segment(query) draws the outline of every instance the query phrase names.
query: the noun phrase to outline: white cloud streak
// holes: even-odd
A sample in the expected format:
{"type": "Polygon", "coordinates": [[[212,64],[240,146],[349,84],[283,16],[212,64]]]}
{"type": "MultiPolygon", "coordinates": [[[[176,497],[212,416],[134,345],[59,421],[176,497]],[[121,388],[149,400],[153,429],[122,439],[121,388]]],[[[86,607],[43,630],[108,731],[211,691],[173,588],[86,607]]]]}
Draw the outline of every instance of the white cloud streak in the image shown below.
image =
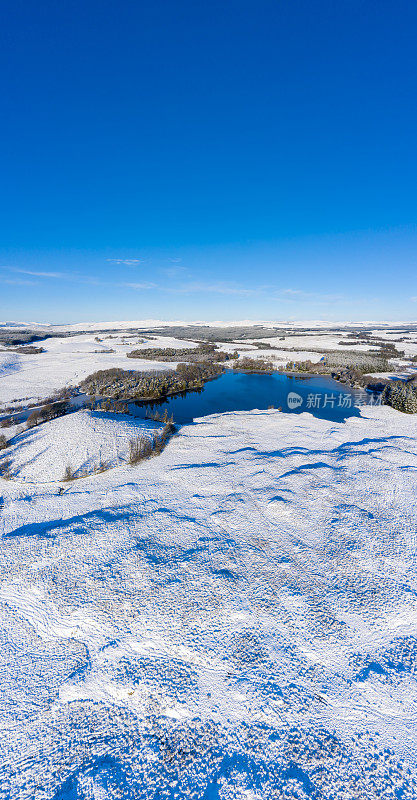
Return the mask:
{"type": "Polygon", "coordinates": [[[136,290],[142,290],[158,288],[157,284],[149,282],[135,283],[137,282],[125,282],[121,283],[115,284],[116,286],[130,288],[136,290]]]}
{"type": "Polygon", "coordinates": [[[202,293],[214,293],[222,295],[250,296],[262,293],[262,288],[255,289],[251,289],[221,282],[207,283],[205,282],[191,281],[175,287],[166,287],[166,291],[177,294],[202,293]]]}
{"type": "Polygon", "coordinates": [[[131,258],[126,258],[128,259],[122,258],[108,258],[107,261],[113,263],[121,265],[131,266],[135,266],[143,262],[143,259],[131,258]]]}
{"type": "Polygon", "coordinates": [[[346,299],[343,295],[337,294],[323,294],[315,292],[307,292],[303,290],[287,288],[289,289],[278,290],[277,295],[278,298],[288,300],[300,301],[309,300],[313,300],[321,302],[335,302],[346,299]]]}
{"type": "Polygon", "coordinates": [[[21,279],[18,278],[14,279],[2,278],[0,283],[11,285],[27,286],[31,286],[38,285],[38,282],[29,280],[21,279]]]}
{"type": "Polygon", "coordinates": [[[71,274],[60,272],[39,271],[16,268],[8,268],[12,271],[16,273],[23,274],[36,277],[47,278],[61,279],[66,278],[72,278],[71,274]]]}
{"type": "MultiPolygon", "coordinates": [[[[267,297],[283,303],[305,302],[332,303],[347,300],[345,296],[338,294],[323,294],[290,287],[281,288],[268,284],[262,284],[256,287],[249,287],[223,281],[188,280],[182,283],[174,281],[185,267],[174,266],[161,271],[175,282],[171,285],[160,284],[150,281],[104,281],[91,276],[85,276],[78,273],[24,269],[13,267],[3,267],[1,268],[15,274],[24,275],[35,278],[67,281],[106,288],[123,288],[138,291],[157,290],[164,293],[181,295],[194,294],[216,294],[225,296],[246,297],[267,297]]],[[[1,279],[3,283],[19,285],[35,285],[39,282],[10,277],[1,279]]],[[[141,259],[106,259],[114,263],[134,265],[140,263],[141,259]]],[[[412,302],[417,302],[417,296],[410,298],[412,302]]],[[[173,262],[177,262],[181,259],[168,259],[173,262]]]]}

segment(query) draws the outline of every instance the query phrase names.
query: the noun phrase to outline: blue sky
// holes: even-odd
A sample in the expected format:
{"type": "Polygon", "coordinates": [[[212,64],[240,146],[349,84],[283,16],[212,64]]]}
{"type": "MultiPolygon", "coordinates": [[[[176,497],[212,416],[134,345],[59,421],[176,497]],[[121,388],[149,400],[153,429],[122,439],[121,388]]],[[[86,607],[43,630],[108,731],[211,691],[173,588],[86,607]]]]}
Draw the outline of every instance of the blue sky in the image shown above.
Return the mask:
{"type": "Polygon", "coordinates": [[[2,188],[0,195],[0,315],[3,320],[72,321],[138,319],[417,319],[416,220],[417,154],[416,56],[417,4],[413,2],[301,0],[195,2],[62,0],[56,1],[5,0],[0,38],[0,74],[2,114],[0,141],[2,188]]]}

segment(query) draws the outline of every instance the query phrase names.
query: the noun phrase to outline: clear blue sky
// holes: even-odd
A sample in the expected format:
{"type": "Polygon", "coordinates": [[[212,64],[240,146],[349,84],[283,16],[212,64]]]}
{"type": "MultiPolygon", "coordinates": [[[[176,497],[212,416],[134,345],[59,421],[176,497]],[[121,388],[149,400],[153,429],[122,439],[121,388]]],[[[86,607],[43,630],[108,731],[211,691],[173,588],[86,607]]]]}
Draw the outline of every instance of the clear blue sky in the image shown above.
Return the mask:
{"type": "Polygon", "coordinates": [[[10,320],[68,321],[138,319],[417,319],[417,238],[417,3],[412,0],[316,0],[148,0],[3,0],[0,39],[1,126],[0,261],[0,318],[10,320]]]}

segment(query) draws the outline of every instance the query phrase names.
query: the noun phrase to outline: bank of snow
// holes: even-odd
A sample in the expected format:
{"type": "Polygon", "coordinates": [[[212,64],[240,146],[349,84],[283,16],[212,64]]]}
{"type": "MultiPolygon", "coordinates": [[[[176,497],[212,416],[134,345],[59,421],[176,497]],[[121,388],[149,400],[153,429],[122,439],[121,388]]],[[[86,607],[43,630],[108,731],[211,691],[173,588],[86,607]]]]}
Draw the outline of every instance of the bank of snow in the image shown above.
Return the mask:
{"type": "Polygon", "coordinates": [[[19,481],[44,482],[61,480],[68,465],[78,473],[93,471],[102,462],[106,462],[111,467],[127,462],[129,449],[129,441],[139,435],[152,436],[161,426],[151,421],[136,419],[126,415],[81,410],[40,425],[16,436],[7,453],[12,462],[12,473],[19,481]]]}

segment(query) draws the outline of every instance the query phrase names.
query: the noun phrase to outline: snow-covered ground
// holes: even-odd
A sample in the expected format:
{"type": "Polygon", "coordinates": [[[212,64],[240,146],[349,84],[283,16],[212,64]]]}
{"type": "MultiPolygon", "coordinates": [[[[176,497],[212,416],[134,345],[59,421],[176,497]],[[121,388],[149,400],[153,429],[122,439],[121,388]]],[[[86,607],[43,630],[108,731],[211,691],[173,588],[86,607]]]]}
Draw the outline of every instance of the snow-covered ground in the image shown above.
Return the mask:
{"type": "MultiPolygon", "coordinates": [[[[36,483],[36,470],[49,477],[47,462],[57,460],[57,428],[62,442],[73,441],[75,420],[80,418],[80,439],[103,441],[103,431],[82,412],[54,421],[30,433],[12,453],[20,471],[13,480],[0,479],[2,546],[0,552],[1,647],[0,798],[13,800],[144,799],[246,800],[387,798],[409,800],[417,795],[417,602],[415,501],[417,489],[417,419],[386,407],[366,408],[343,424],[275,411],[239,412],[209,417],[181,429],[161,455],[131,468],[123,462],[110,471],[73,482],[60,497],[57,483],[36,483]],[[34,464],[33,483],[28,483],[31,458],[34,464]]],[[[132,424],[122,419],[108,422],[117,427],[132,424]]]]}
{"type": "Polygon", "coordinates": [[[24,431],[16,436],[7,451],[7,455],[12,461],[14,475],[19,481],[41,483],[61,480],[68,465],[75,473],[91,472],[104,462],[109,466],[113,467],[128,460],[129,441],[139,436],[150,436],[161,430],[161,425],[147,420],[134,419],[130,416],[81,410],[24,431]]]}
{"type": "MultiPolygon", "coordinates": [[[[127,461],[129,441],[139,434],[151,435],[158,425],[121,415],[79,411],[27,431],[20,425],[3,431],[13,442],[0,456],[11,460],[11,479],[0,478],[0,634],[0,800],[279,800],[350,800],[354,798],[406,800],[417,797],[417,600],[415,510],[417,487],[417,418],[383,407],[365,407],[343,424],[270,410],[213,415],[181,429],[162,453],[132,468],[127,461]],[[65,468],[90,472],[102,462],[108,462],[110,470],[62,484],[65,468]]],[[[151,321],[70,326],[79,335],[46,339],[40,343],[47,351],[36,356],[0,351],[0,407],[44,398],[66,385],[75,386],[93,371],[109,368],[163,370],[177,365],[125,357],[128,351],[142,347],[195,347],[195,343],[162,336],[138,344],[141,329],[158,325],[151,321]],[[98,332],[105,327],[119,329],[115,334],[98,332]]],[[[221,350],[274,359],[277,366],[295,360],[318,361],[325,350],[369,350],[347,338],[350,331],[315,321],[306,335],[306,323],[281,323],[292,335],[268,340],[273,349],[259,349],[248,341],[219,343],[221,350]]],[[[375,327],[374,335],[392,342],[409,357],[417,353],[417,334],[375,327]]],[[[390,376],[409,374],[413,366],[398,358],[390,376]]]]}
{"type": "Polygon", "coordinates": [[[166,363],[141,359],[127,359],[126,353],[134,349],[157,347],[196,347],[193,343],[166,337],[147,341],[143,344],[137,344],[138,337],[126,338],[115,336],[111,338],[99,337],[100,341],[96,342],[94,334],[85,334],[77,336],[64,338],[48,338],[40,343],[46,352],[33,355],[21,355],[15,352],[0,351],[0,406],[17,404],[22,401],[33,402],[47,397],[65,386],[76,386],[86,377],[96,371],[113,367],[125,369],[152,370],[161,370],[175,367],[176,363],[166,363]],[[105,352],[110,349],[116,352],[105,352]]]}
{"type": "Polygon", "coordinates": [[[353,340],[348,338],[345,332],[341,332],[337,335],[325,333],[327,334],[315,333],[285,336],[284,341],[278,337],[269,338],[265,340],[273,346],[292,349],[306,350],[310,349],[317,350],[344,350],[348,349],[358,351],[365,351],[376,349],[376,346],[371,344],[358,344],[353,340]]]}

